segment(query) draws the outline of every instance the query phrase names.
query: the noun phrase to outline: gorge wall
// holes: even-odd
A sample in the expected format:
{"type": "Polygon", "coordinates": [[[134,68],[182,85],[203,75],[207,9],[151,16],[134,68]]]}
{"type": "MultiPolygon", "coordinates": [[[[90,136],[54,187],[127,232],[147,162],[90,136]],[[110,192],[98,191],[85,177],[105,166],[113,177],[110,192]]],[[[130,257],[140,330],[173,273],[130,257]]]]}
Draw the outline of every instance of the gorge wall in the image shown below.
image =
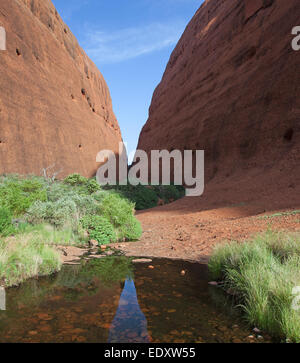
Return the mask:
{"type": "Polygon", "coordinates": [[[291,33],[293,27],[299,25],[300,13],[299,0],[246,0],[242,1],[226,0],[206,0],[190,22],[172,54],[161,82],[154,93],[149,113],[149,118],[141,133],[138,148],[147,151],[159,149],[192,149],[205,150],[206,176],[208,180],[218,176],[225,178],[229,176],[261,169],[265,171],[274,167],[281,168],[300,177],[299,163],[300,109],[300,99],[299,95],[300,77],[299,67],[300,53],[292,50],[291,43],[293,37],[291,33]]]}
{"type": "Polygon", "coordinates": [[[113,112],[109,90],[102,75],[80,47],[69,29],[63,22],[50,0],[0,0],[0,25],[6,29],[7,37],[7,51],[0,51],[0,173],[41,174],[42,169],[51,166],[54,171],[62,170],[60,177],[76,171],[88,177],[94,175],[97,169],[96,154],[103,149],[117,150],[121,135],[117,120],[113,112]]]}

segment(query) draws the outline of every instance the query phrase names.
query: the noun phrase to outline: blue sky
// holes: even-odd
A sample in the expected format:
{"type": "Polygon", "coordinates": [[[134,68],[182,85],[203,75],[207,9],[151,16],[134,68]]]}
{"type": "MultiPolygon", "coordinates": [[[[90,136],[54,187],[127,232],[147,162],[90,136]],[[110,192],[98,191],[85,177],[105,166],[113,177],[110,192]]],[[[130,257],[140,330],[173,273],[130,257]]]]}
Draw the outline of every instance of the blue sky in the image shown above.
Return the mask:
{"type": "Polygon", "coordinates": [[[148,112],[153,92],[161,79],[171,53],[189,21],[203,2],[202,0],[52,0],[58,11],[78,40],[80,44],[99,68],[109,86],[112,98],[114,110],[120,125],[124,141],[128,143],[128,152],[133,151],[136,147],[140,131],[148,117],[148,112]]]}

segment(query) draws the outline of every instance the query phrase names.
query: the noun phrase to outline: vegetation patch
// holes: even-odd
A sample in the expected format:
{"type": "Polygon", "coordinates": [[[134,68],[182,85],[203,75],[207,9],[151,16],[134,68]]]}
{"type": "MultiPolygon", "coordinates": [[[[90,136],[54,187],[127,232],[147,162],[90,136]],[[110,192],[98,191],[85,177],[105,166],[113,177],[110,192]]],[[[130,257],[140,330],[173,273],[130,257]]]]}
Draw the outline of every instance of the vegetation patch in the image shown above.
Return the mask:
{"type": "Polygon", "coordinates": [[[77,174],[72,174],[62,181],[56,181],[46,177],[6,175],[0,177],[0,278],[6,286],[15,285],[30,277],[48,274],[60,269],[59,256],[54,246],[62,245],[87,246],[90,239],[96,240],[101,244],[108,244],[112,242],[138,240],[142,233],[141,225],[135,217],[135,204],[124,196],[111,190],[104,190],[100,187],[95,179],[89,179],[77,174]]]}
{"type": "Polygon", "coordinates": [[[148,186],[140,185],[134,186],[129,184],[124,186],[116,185],[118,186],[106,186],[105,189],[108,190],[113,190],[117,193],[126,198],[135,204],[136,210],[144,210],[152,208],[157,206],[160,204],[167,204],[175,201],[185,196],[185,191],[184,187],[171,185],[169,186],[148,186]]]}
{"type": "Polygon", "coordinates": [[[293,342],[300,343],[300,309],[295,309],[295,301],[294,289],[300,285],[300,235],[268,231],[247,242],[241,244],[234,242],[224,245],[218,246],[215,250],[209,263],[209,268],[212,278],[222,282],[225,289],[235,296],[237,303],[244,311],[248,322],[276,338],[284,339],[293,342]]]}
{"type": "Polygon", "coordinates": [[[300,214],[300,210],[294,210],[296,211],[283,212],[277,213],[270,215],[269,215],[258,217],[260,219],[271,219],[280,217],[293,216],[300,214]]]}
{"type": "Polygon", "coordinates": [[[5,207],[0,207],[0,234],[4,236],[11,234],[14,230],[12,223],[12,217],[11,213],[9,209],[5,207]]]}
{"type": "Polygon", "coordinates": [[[109,244],[116,241],[116,234],[113,226],[105,217],[97,216],[85,216],[81,221],[83,228],[87,230],[89,234],[90,239],[95,240],[100,244],[102,245],[109,244]]]}
{"type": "Polygon", "coordinates": [[[14,216],[19,216],[25,213],[29,206],[36,201],[47,201],[46,182],[42,178],[34,177],[30,177],[24,178],[17,175],[1,176],[0,179],[0,205],[5,207],[9,209],[14,216]]]}
{"type": "Polygon", "coordinates": [[[9,238],[0,241],[0,277],[1,285],[9,287],[18,285],[23,281],[31,277],[48,275],[60,270],[61,266],[61,259],[59,253],[39,239],[39,236],[34,233],[29,233],[31,234],[20,235],[16,238],[9,238]]]}

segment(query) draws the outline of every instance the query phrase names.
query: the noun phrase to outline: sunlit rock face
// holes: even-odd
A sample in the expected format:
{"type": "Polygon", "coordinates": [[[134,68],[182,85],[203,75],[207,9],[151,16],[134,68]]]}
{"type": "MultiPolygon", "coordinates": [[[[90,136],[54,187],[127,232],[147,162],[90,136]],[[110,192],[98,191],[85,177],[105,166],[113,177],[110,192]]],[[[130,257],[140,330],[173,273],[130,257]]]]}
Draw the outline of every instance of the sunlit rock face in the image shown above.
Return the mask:
{"type": "Polygon", "coordinates": [[[42,169],[53,165],[54,172],[61,170],[60,177],[76,171],[88,177],[94,175],[97,169],[96,156],[101,149],[118,150],[118,144],[121,139],[120,129],[112,108],[110,93],[103,76],[81,48],[67,26],[63,22],[50,0],[12,0],[0,2],[0,25],[7,31],[6,51],[0,51],[0,173],[31,173],[40,174],[42,169]]]}
{"type": "Polygon", "coordinates": [[[295,176],[299,175],[300,100],[299,95],[300,74],[299,69],[299,52],[293,51],[291,44],[293,37],[292,28],[299,24],[300,9],[298,0],[283,1],[279,0],[248,0],[242,1],[222,0],[207,0],[196,13],[172,54],[161,82],[154,93],[149,113],[149,118],[140,135],[139,148],[147,151],[160,149],[179,150],[194,149],[205,150],[206,176],[208,180],[217,176],[227,177],[266,168],[287,169],[295,176]]]}

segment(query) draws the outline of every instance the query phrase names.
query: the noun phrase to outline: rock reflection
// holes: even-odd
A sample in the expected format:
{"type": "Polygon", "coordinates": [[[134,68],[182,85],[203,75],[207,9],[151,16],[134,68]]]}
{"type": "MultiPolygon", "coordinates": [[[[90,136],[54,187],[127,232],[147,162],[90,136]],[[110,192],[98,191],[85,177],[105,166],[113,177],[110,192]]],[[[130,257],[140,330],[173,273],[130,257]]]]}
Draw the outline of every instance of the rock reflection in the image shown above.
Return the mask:
{"type": "Polygon", "coordinates": [[[121,295],[118,308],[110,329],[108,343],[149,343],[149,337],[147,327],[147,321],[145,316],[141,310],[138,301],[135,285],[133,280],[127,279],[125,282],[124,288],[121,295]]]}

